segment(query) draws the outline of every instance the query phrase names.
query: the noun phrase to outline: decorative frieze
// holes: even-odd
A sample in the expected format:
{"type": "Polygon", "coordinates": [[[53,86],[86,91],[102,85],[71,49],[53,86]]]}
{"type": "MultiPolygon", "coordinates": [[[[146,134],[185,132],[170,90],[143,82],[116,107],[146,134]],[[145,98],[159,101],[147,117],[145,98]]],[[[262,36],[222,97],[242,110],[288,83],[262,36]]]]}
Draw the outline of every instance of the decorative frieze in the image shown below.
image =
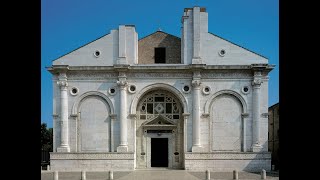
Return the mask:
{"type": "Polygon", "coordinates": [[[66,80],[67,79],[67,75],[65,71],[63,71],[59,73],[58,78],[58,79],[62,80],[66,80]]]}
{"type": "MultiPolygon", "coordinates": [[[[169,72],[144,72],[146,73],[140,72],[135,73],[133,72],[126,72],[126,77],[133,78],[192,78],[194,74],[190,73],[182,72],[173,72],[175,73],[169,72]]],[[[116,72],[68,72],[68,79],[71,80],[104,80],[112,78],[118,78],[119,76],[120,75],[116,72]]],[[[220,79],[232,78],[236,79],[243,78],[252,78],[252,73],[242,72],[218,71],[220,72],[201,72],[201,78],[206,79],[215,78],[217,79],[222,78],[220,79]]]]}
{"type": "Polygon", "coordinates": [[[252,78],[252,74],[248,72],[244,72],[238,71],[234,72],[230,72],[230,69],[229,71],[225,71],[211,72],[201,72],[201,78],[205,79],[208,78],[219,78],[223,79],[230,78],[238,79],[241,78],[252,78]]]}
{"type": "Polygon", "coordinates": [[[114,72],[107,72],[109,73],[103,72],[96,72],[90,71],[92,72],[69,72],[68,75],[68,79],[71,80],[104,80],[112,78],[116,78],[118,77],[118,73],[114,72]]]}
{"type": "Polygon", "coordinates": [[[192,73],[178,73],[162,72],[147,72],[145,73],[127,73],[128,77],[133,78],[190,78],[192,77],[192,73]]]}
{"type": "Polygon", "coordinates": [[[119,71],[119,76],[117,77],[122,78],[126,78],[127,76],[126,77],[126,72],[124,71],[119,71]]]}

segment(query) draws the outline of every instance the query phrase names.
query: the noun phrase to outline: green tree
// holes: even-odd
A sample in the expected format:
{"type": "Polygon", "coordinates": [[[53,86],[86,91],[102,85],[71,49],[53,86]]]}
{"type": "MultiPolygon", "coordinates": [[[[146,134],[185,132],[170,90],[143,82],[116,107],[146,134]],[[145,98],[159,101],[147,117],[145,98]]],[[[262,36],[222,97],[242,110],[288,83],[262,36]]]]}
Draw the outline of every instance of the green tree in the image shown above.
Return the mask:
{"type": "Polygon", "coordinates": [[[46,123],[42,123],[41,126],[41,150],[44,150],[52,152],[53,148],[53,129],[51,128],[47,128],[47,124],[46,123]]]}

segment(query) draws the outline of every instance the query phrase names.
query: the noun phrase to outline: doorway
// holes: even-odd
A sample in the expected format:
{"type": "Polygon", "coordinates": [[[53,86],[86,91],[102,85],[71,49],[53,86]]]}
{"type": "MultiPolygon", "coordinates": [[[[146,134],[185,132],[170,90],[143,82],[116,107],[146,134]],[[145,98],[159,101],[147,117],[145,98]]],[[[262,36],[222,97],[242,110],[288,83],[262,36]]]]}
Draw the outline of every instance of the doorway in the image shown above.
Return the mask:
{"type": "Polygon", "coordinates": [[[168,138],[151,138],[151,167],[168,167],[168,138]]]}

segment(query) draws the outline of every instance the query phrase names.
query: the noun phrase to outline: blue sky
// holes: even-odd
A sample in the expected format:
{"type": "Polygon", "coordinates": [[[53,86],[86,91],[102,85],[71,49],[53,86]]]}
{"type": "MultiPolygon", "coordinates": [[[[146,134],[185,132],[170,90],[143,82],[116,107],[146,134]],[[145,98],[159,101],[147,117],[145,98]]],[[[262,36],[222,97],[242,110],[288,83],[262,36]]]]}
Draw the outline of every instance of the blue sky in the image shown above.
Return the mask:
{"type": "Polygon", "coordinates": [[[269,83],[269,106],[279,102],[279,4],[278,0],[198,0],[134,0],[41,0],[41,122],[47,123],[48,127],[52,127],[52,77],[45,67],[51,66],[53,60],[110,32],[111,29],[115,29],[122,24],[134,24],[138,33],[139,39],[148,35],[154,32],[160,27],[163,31],[176,36],[181,37],[181,18],[184,8],[196,6],[206,7],[208,13],[209,19],[208,23],[210,32],[268,58],[270,64],[276,64],[276,68],[269,73],[270,78],[269,83]]]}

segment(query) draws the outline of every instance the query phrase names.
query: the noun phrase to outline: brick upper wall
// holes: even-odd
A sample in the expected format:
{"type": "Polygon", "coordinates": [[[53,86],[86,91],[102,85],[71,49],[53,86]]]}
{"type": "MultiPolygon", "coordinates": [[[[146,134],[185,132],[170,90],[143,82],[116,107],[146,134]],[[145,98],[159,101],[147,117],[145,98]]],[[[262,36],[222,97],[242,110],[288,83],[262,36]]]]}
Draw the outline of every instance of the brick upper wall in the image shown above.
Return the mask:
{"type": "Polygon", "coordinates": [[[166,49],[166,64],[180,64],[181,62],[181,39],[178,37],[159,31],[156,32],[144,38],[143,38],[138,41],[138,64],[155,64],[154,53],[156,47],[165,47],[166,49]]]}

